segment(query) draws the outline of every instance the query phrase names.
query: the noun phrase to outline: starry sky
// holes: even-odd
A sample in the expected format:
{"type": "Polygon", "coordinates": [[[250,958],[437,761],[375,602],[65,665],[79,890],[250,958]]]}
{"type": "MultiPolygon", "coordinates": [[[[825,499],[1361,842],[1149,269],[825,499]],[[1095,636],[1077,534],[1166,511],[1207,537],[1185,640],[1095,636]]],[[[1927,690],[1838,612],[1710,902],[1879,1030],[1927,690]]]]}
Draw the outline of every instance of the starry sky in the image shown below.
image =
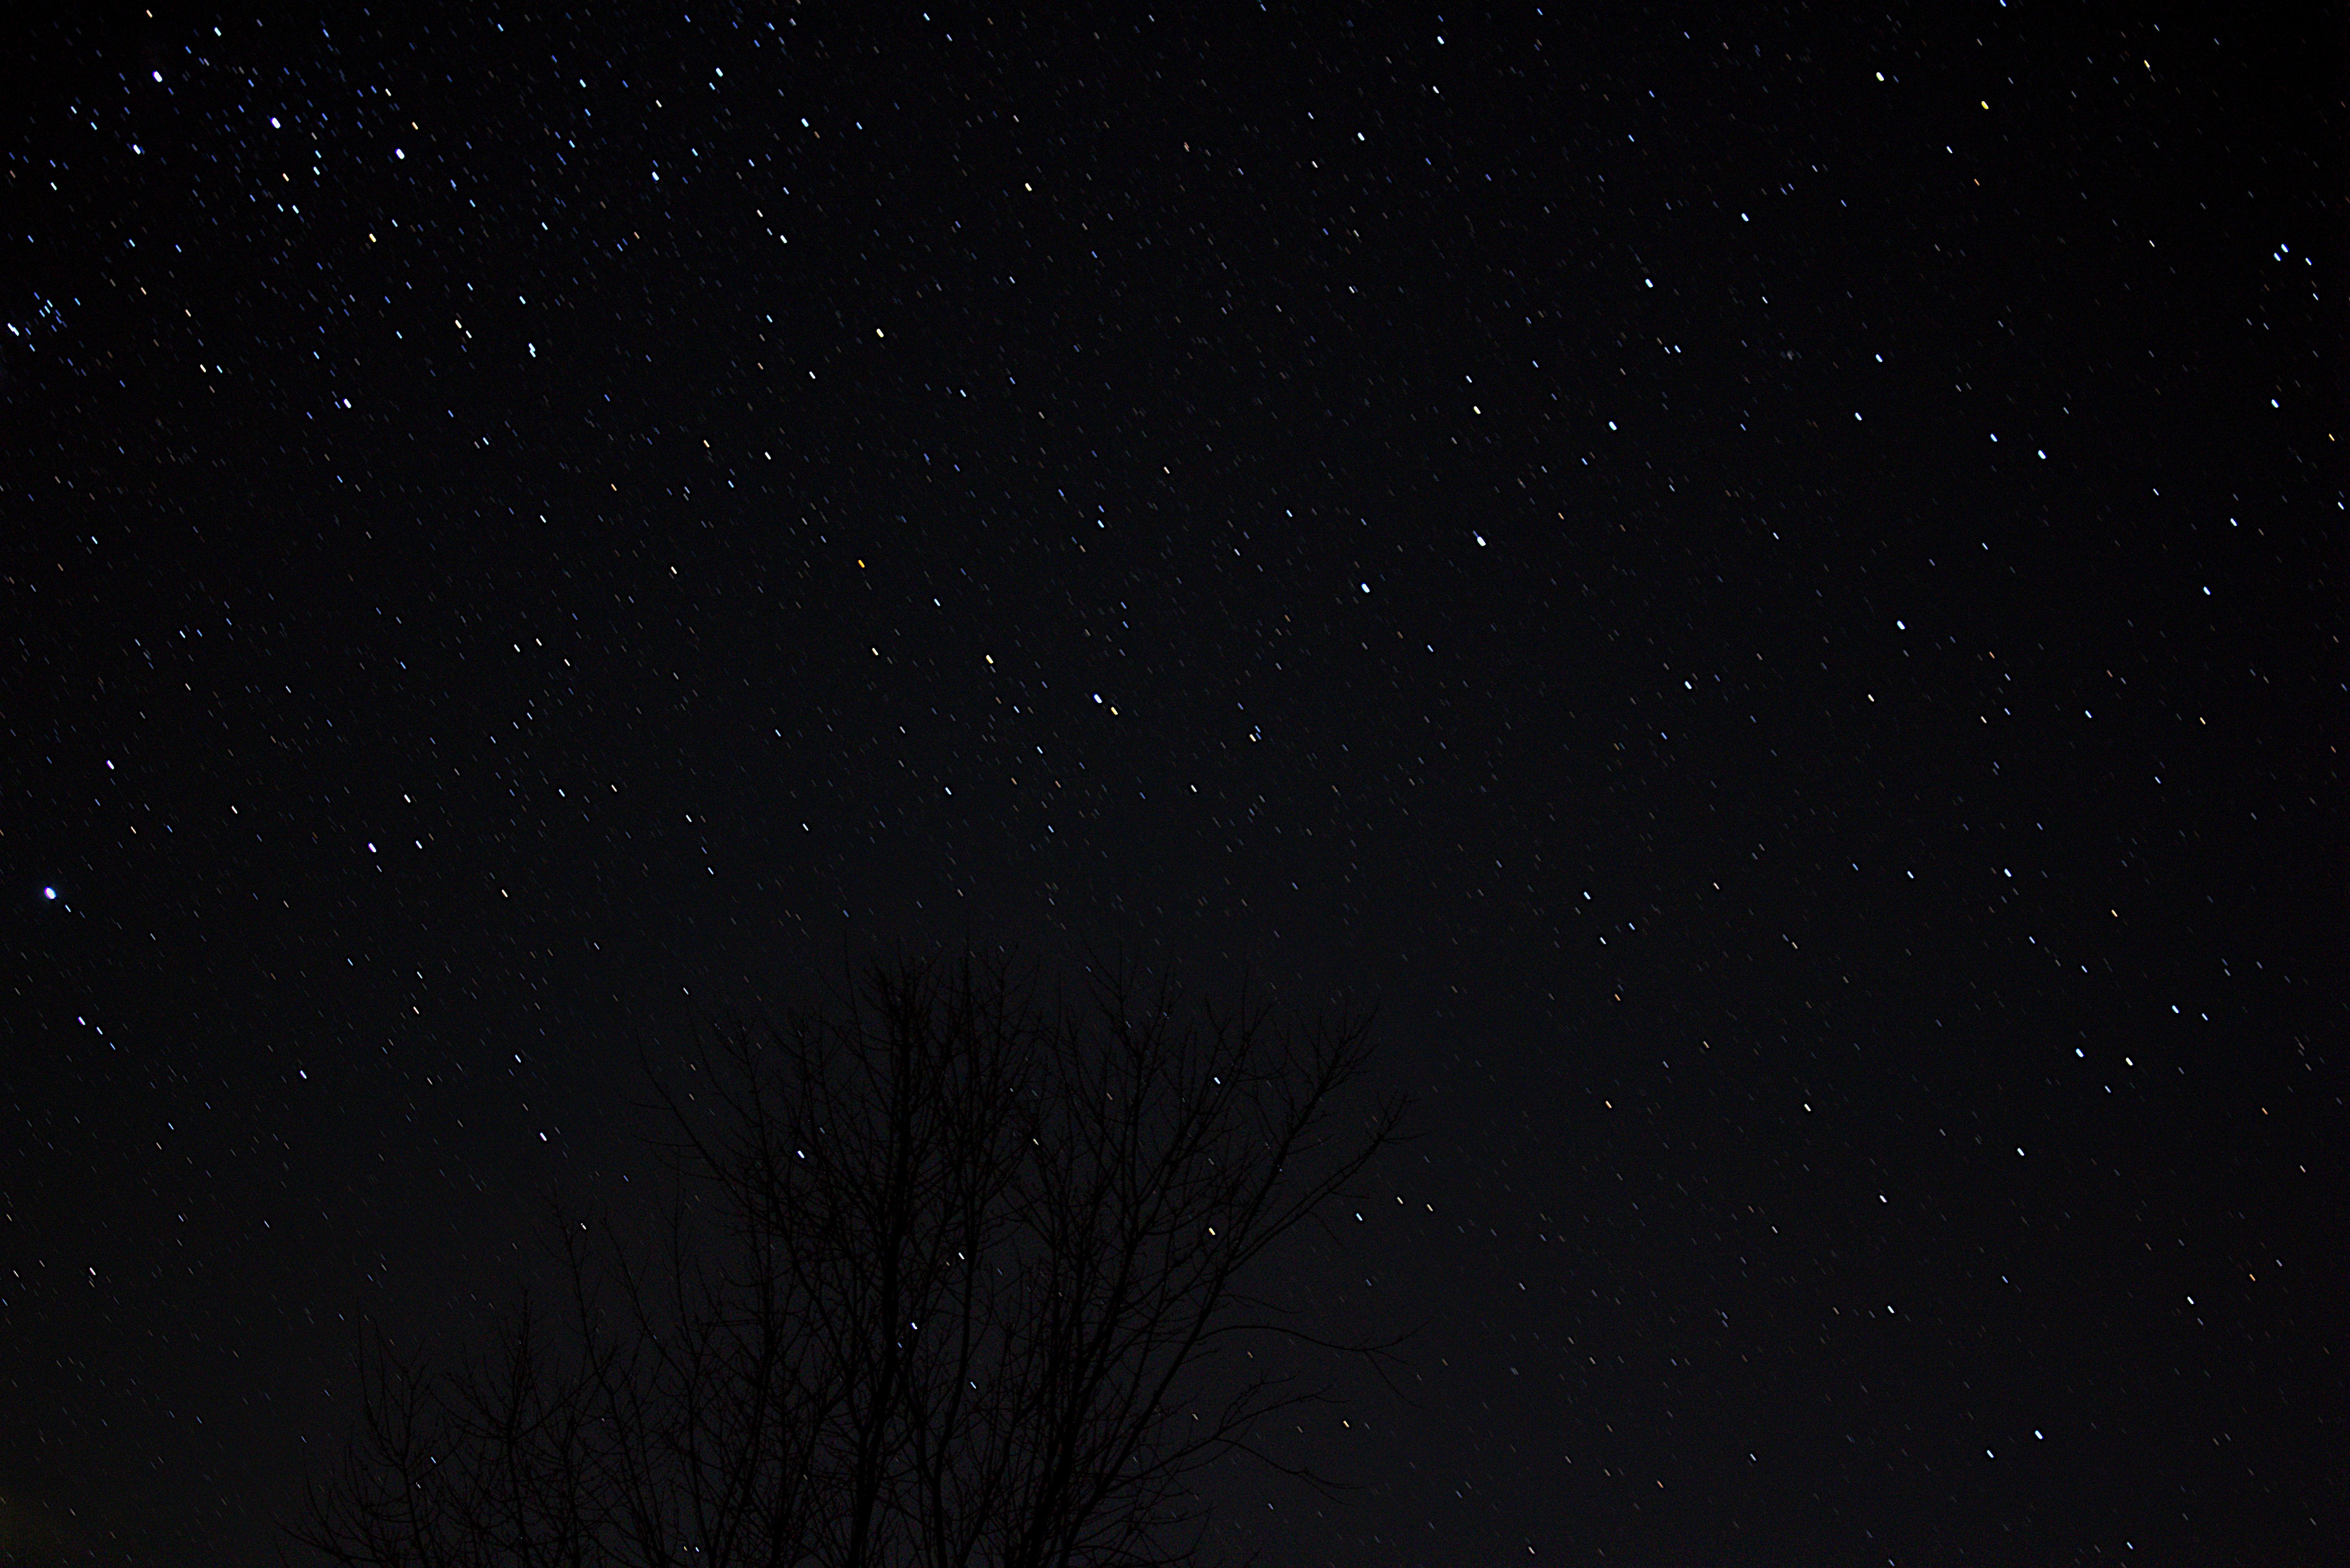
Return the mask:
{"type": "Polygon", "coordinates": [[[2339,32],[1981,0],[1836,17],[1807,7],[1201,10],[632,7],[559,21],[499,5],[262,22],[141,8],[35,28],[5,66],[0,378],[0,1562],[248,1564],[353,1410],[355,1323],[461,1336],[531,1277],[542,1200],[587,1201],[645,1163],[638,1062],[711,1018],[780,1010],[847,954],[973,940],[1071,963],[1112,950],[1200,981],[1377,1005],[1381,1084],[1413,1096],[1415,1139],[1267,1284],[1340,1327],[1417,1327],[1399,1378],[1274,1435],[1355,1488],[1327,1500],[1246,1467],[1213,1473],[1217,1545],[1291,1563],[2314,1562],[2343,1547],[2340,1185],[2341,266],[2339,32]]]}

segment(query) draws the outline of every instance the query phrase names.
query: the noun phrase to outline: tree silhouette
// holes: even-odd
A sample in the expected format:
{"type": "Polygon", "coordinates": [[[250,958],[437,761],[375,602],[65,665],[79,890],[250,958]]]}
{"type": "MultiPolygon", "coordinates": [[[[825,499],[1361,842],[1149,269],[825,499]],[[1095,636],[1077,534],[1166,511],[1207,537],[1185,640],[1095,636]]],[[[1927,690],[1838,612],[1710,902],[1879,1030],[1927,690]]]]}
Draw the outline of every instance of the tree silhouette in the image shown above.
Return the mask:
{"type": "MultiPolygon", "coordinates": [[[[1395,1136],[1401,1101],[1351,1107],[1367,1055],[1367,1020],[1346,1014],[1294,1017],[1247,998],[1222,1010],[1116,971],[1046,994],[1031,969],[965,954],[878,963],[826,1005],[773,1029],[723,1029],[660,1090],[680,1180],[661,1244],[633,1249],[576,1220],[562,1226],[571,1298],[556,1324],[525,1310],[488,1346],[439,1371],[375,1344],[359,1429],[342,1469],[314,1488],[295,1539],[343,1563],[454,1568],[678,1564],[913,1568],[1066,1568],[1174,1563],[1197,1554],[1206,1518],[1191,1483],[1201,1467],[1238,1451],[1319,1481],[1254,1446],[1262,1418],[1320,1395],[1239,1351],[1253,1333],[1329,1343],[1243,1286],[1268,1248],[1313,1220],[1395,1136]]],[[[1385,1345],[1332,1346],[1378,1359],[1385,1345]]]]}

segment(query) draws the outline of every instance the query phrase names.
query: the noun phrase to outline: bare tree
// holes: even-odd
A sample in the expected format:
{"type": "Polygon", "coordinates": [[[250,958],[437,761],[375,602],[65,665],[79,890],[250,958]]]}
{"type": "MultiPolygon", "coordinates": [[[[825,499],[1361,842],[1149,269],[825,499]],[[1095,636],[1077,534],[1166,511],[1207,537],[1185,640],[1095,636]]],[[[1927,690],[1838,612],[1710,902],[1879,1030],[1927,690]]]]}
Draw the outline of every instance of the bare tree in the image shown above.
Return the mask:
{"type": "MultiPolygon", "coordinates": [[[[702,1563],[713,1568],[1101,1568],[1171,1563],[1196,1555],[1205,1518],[1191,1484],[1201,1467],[1253,1446],[1262,1418],[1320,1394],[1232,1354],[1255,1334],[1328,1343],[1244,1287],[1253,1265],[1337,1197],[1395,1134],[1402,1103],[1355,1104],[1369,1041],[1362,1017],[1286,1015],[1245,996],[1223,1009],[1094,969],[1075,994],[1040,990],[1032,971],[968,954],[879,964],[830,1004],[772,1029],[722,1030],[663,1089],[681,1180],[665,1244],[648,1254],[563,1227],[573,1292],[561,1335],[525,1314],[486,1355],[434,1375],[380,1349],[348,1464],[316,1489],[298,1540],[341,1563],[441,1567],[702,1563]]],[[[1378,1357],[1383,1345],[1330,1346],[1378,1357]]]]}

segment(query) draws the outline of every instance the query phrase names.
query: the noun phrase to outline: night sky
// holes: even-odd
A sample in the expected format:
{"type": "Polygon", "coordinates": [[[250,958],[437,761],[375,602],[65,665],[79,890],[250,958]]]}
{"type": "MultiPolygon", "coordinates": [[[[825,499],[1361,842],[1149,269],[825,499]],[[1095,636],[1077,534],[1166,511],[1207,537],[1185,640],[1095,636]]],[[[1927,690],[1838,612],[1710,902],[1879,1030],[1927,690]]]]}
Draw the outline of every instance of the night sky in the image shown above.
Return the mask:
{"type": "Polygon", "coordinates": [[[777,18],[710,8],[553,22],[501,7],[299,22],[138,11],[18,36],[0,100],[0,1563],[249,1563],[353,1412],[355,1324],[463,1337],[533,1277],[541,1210],[645,1180],[639,1068],[711,1019],[778,1012],[856,955],[975,942],[1068,966],[1112,950],[1215,988],[1377,1004],[1380,1084],[1415,1096],[1414,1140],[1266,1283],[1347,1329],[1419,1328],[1400,1378],[1267,1436],[1357,1488],[1329,1500],[1245,1466],[1215,1473],[1219,1546],[1307,1564],[2320,1563],[2343,1551],[2341,1093],[2341,33],[1981,0],[1856,18],[1781,7],[1139,16],[836,6],[777,18]]]}

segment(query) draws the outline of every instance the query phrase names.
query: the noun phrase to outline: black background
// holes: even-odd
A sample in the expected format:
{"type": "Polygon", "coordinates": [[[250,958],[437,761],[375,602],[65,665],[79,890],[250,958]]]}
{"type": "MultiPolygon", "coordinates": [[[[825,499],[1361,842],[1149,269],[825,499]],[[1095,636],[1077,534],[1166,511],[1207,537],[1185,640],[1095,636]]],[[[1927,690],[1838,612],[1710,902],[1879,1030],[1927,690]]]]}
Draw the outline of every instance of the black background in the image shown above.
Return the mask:
{"type": "Polygon", "coordinates": [[[1298,1006],[1342,993],[1379,1007],[1383,1085],[1416,1095],[1419,1139],[1270,1284],[1346,1325],[1421,1325],[1398,1400],[1371,1382],[1272,1444],[1358,1484],[1328,1501],[1244,1467],[1217,1474],[1218,1545],[1293,1563],[2316,1563],[2343,1549],[2339,1350],[2340,593],[2340,32],[1980,3],[1847,17],[1805,9],[1016,15],[956,8],[237,19],[175,11],[32,27],[8,65],[0,400],[0,1561],[249,1563],[350,1412],[355,1320],[462,1336],[531,1274],[536,1208],[642,1182],[635,1073],[704,1018],[780,1008],[844,955],[969,939],[1081,963],[1090,944],[1228,990],[1243,970],[1298,1006]]]}

